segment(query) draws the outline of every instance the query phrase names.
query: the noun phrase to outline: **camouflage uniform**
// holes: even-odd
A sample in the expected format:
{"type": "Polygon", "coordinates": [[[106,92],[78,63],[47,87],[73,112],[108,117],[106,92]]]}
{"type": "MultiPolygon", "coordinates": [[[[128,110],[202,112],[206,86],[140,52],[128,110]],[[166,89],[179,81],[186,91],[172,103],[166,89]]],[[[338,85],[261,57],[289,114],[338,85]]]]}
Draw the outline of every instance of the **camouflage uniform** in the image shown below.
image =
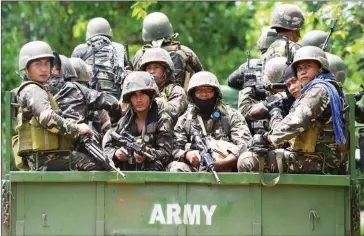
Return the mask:
{"type": "MultiPolygon", "coordinates": [[[[203,133],[197,117],[200,113],[197,107],[193,102],[192,97],[193,90],[197,87],[202,86],[210,86],[215,88],[216,104],[216,110],[222,115],[218,118],[204,118],[203,122],[206,130],[206,134],[214,140],[219,141],[225,141],[225,147],[222,147],[224,153],[232,153],[237,159],[246,149],[248,141],[251,137],[250,133],[244,118],[235,109],[225,105],[221,102],[222,96],[221,89],[217,79],[211,72],[198,72],[191,79],[188,91],[188,97],[192,104],[183,115],[179,118],[174,130],[174,149],[173,153],[174,161],[168,166],[168,170],[172,172],[180,171],[189,172],[198,170],[186,163],[186,153],[193,149],[187,148],[190,144],[193,135],[203,133]]],[[[221,150],[222,149],[215,146],[211,149],[217,149],[221,150]]]]}
{"type": "Polygon", "coordinates": [[[66,57],[63,55],[59,55],[55,52],[52,53],[55,55],[57,62],[58,60],[60,61],[56,63],[59,64],[55,67],[59,66],[59,74],[57,75],[52,75],[49,80],[45,83],[45,85],[50,93],[54,96],[64,85],[66,81],[70,81],[72,79],[77,78],[77,75],[75,70],[71,64],[70,60],[66,57]]]}
{"type": "Polygon", "coordinates": [[[128,64],[124,47],[122,44],[111,41],[113,33],[109,23],[105,18],[97,17],[88,22],[86,36],[86,43],[76,46],[72,54],[72,57],[80,58],[95,69],[94,73],[98,71],[97,75],[98,81],[98,90],[104,91],[112,95],[117,99],[120,99],[123,74],[128,64]]]}
{"type": "MultiPolygon", "coordinates": [[[[283,92],[271,95],[267,98],[265,98],[266,94],[259,95],[263,92],[258,93],[259,89],[254,86],[249,86],[240,91],[239,94],[238,109],[240,113],[244,116],[248,123],[250,130],[252,134],[260,133],[269,130],[268,120],[269,116],[269,112],[268,103],[284,98],[287,95],[283,92]]],[[[274,83],[282,82],[282,77],[284,70],[287,66],[285,65],[287,59],[283,57],[278,57],[268,61],[263,75],[263,79],[262,83],[267,86],[274,83]]]]}
{"type": "Polygon", "coordinates": [[[146,72],[131,72],[125,79],[122,97],[124,101],[129,103],[132,93],[138,91],[149,91],[153,95],[151,98],[151,106],[148,113],[142,133],[138,131],[136,123],[136,113],[130,104],[123,117],[119,121],[117,127],[108,131],[104,138],[103,143],[104,153],[109,159],[113,159],[117,167],[126,170],[134,170],[139,169],[145,171],[163,171],[170,160],[173,144],[171,119],[163,110],[159,109],[154,99],[155,96],[159,96],[159,92],[157,86],[154,81],[152,76],[146,72]],[[141,164],[135,164],[131,165],[126,162],[122,162],[114,158],[114,154],[118,148],[118,144],[114,142],[111,136],[111,131],[114,130],[120,134],[124,131],[128,131],[132,135],[145,147],[144,151],[152,155],[154,159],[147,159],[141,164]]]}
{"type": "MultiPolygon", "coordinates": [[[[329,64],[330,71],[334,74],[337,81],[340,82],[341,87],[343,85],[346,79],[346,67],[344,61],[339,57],[330,53],[325,52],[327,53],[326,54],[329,64]]],[[[364,123],[364,105],[356,103],[355,106],[355,120],[360,123],[364,123]]]]}
{"type": "Polygon", "coordinates": [[[156,80],[160,93],[160,97],[157,98],[157,102],[160,108],[165,110],[167,114],[171,117],[174,125],[179,117],[184,113],[187,108],[187,97],[184,90],[181,86],[172,83],[174,76],[174,66],[171,58],[167,51],[163,49],[159,48],[153,48],[147,51],[146,51],[142,58],[141,62],[141,70],[145,71],[148,64],[154,62],[158,63],[162,63],[165,67],[165,76],[164,74],[162,80],[159,84],[156,80]]]}
{"type": "MultiPolygon", "coordinates": [[[[291,142],[291,151],[274,150],[265,154],[254,152],[247,152],[242,155],[238,162],[238,169],[243,172],[250,171],[257,171],[259,166],[259,159],[265,159],[264,164],[264,170],[267,172],[278,172],[278,165],[281,165],[281,171],[292,173],[326,173],[341,174],[345,173],[346,160],[345,155],[345,146],[335,144],[329,99],[329,94],[326,88],[320,84],[315,84],[301,95],[295,102],[292,107],[289,114],[284,118],[277,112],[272,114],[271,123],[271,130],[268,135],[270,142],[276,147],[285,142],[291,142]],[[279,160],[276,153],[284,153],[279,160]]],[[[308,46],[299,50],[297,53],[293,63],[293,69],[296,62],[303,60],[315,60],[319,62],[323,71],[329,71],[328,63],[324,53],[320,48],[308,46]],[[309,57],[305,54],[314,55],[309,57]]],[[[340,91],[340,86],[333,80],[327,80],[334,85],[337,91],[340,91]]]]}
{"type": "MultiPolygon", "coordinates": [[[[271,28],[277,30],[281,29],[293,31],[300,30],[304,23],[304,18],[301,10],[297,6],[290,4],[282,4],[273,10],[271,24],[271,28]]],[[[283,35],[277,31],[278,35],[276,39],[269,47],[267,51],[261,58],[262,60],[267,61],[272,58],[277,57],[287,57],[288,55],[290,61],[293,59],[296,52],[301,46],[295,42],[294,42],[283,35]],[[289,55],[287,52],[287,42],[289,45],[289,55]]]]}
{"type": "Polygon", "coordinates": [[[144,45],[142,49],[138,50],[134,57],[133,66],[135,70],[140,70],[141,62],[142,57],[146,50],[155,47],[160,47],[164,49],[169,52],[174,63],[175,70],[173,83],[176,83],[181,86],[186,90],[188,85],[189,78],[192,74],[203,70],[202,64],[200,62],[196,54],[189,48],[181,44],[177,41],[173,41],[171,40],[177,36],[174,32],[171,24],[168,18],[165,14],[159,12],[155,12],[146,16],[143,23],[143,40],[148,43],[144,45]],[[185,81],[186,77],[188,81],[185,81]]]}
{"type": "MultiPolygon", "coordinates": [[[[77,125],[63,118],[56,112],[57,106],[53,99],[52,95],[46,91],[42,84],[30,81],[25,81],[16,89],[17,99],[19,106],[19,110],[16,129],[18,134],[19,147],[18,152],[14,155],[21,155],[28,163],[29,167],[33,170],[51,171],[76,169],[81,170],[102,170],[103,168],[99,166],[90,158],[79,152],[67,150],[58,150],[64,148],[61,140],[78,138],[79,134],[77,125]],[[72,157],[72,163],[69,162],[72,157]]],[[[19,71],[25,70],[31,60],[45,58],[49,58],[53,60],[54,56],[49,45],[41,41],[34,41],[24,45],[21,50],[19,56],[19,71]]]]}

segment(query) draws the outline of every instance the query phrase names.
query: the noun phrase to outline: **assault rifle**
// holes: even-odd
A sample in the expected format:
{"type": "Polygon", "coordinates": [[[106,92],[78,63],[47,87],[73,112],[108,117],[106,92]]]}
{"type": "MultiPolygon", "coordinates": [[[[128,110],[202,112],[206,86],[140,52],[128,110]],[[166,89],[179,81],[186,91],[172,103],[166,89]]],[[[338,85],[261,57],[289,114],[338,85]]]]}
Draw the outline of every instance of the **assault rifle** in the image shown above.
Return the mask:
{"type": "Polygon", "coordinates": [[[134,136],[133,136],[129,133],[125,131],[122,132],[122,135],[117,134],[114,130],[111,134],[112,139],[116,141],[119,146],[124,147],[128,150],[129,156],[128,163],[131,164],[135,164],[134,160],[133,153],[136,153],[149,159],[153,160],[153,156],[143,151],[143,145],[138,144],[137,141],[134,136]]]}
{"type": "Polygon", "coordinates": [[[127,62],[129,69],[129,70],[133,70],[133,66],[130,60],[129,48],[128,44],[125,44],[125,53],[127,62]]]}
{"type": "Polygon", "coordinates": [[[267,107],[270,111],[273,107],[277,107],[281,109],[284,113],[284,115],[287,115],[292,105],[295,100],[295,96],[294,98],[289,92],[285,84],[283,83],[275,83],[277,84],[272,84],[270,85],[272,89],[284,89],[287,95],[288,96],[279,100],[268,103],[267,107]]]}
{"type": "Polygon", "coordinates": [[[112,160],[104,156],[102,150],[94,143],[97,142],[90,137],[88,136],[81,136],[80,140],[80,144],[84,146],[85,148],[99,164],[103,165],[107,170],[113,169],[114,170],[121,176],[124,178],[125,178],[125,174],[116,168],[112,160]]]}
{"type": "Polygon", "coordinates": [[[207,144],[206,138],[202,138],[198,135],[194,135],[193,137],[193,141],[194,141],[201,157],[200,163],[201,165],[206,167],[208,172],[212,172],[218,184],[222,183],[221,182],[214,168],[215,159],[212,157],[212,151],[210,147],[207,144]]]}
{"type": "Polygon", "coordinates": [[[356,93],[355,93],[354,97],[356,101],[360,101],[362,97],[364,94],[364,86],[363,85],[359,86],[362,88],[362,91],[360,91],[356,93]]]}
{"type": "Polygon", "coordinates": [[[338,20],[338,18],[337,18],[335,19],[334,20],[334,21],[331,27],[330,26],[330,31],[326,39],[325,40],[325,41],[322,47],[322,50],[325,51],[328,45],[328,42],[331,36],[334,31],[334,29],[338,20]]]}

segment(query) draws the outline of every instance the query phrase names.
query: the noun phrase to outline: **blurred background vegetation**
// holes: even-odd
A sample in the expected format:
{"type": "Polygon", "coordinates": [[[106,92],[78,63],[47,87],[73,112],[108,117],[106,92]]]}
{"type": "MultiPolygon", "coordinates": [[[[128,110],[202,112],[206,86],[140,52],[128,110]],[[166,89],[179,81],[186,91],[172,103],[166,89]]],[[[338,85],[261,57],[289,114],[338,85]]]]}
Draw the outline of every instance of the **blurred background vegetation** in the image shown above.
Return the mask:
{"type": "MultiPolygon", "coordinates": [[[[1,91],[2,105],[4,101],[4,92],[17,87],[20,83],[20,79],[15,73],[18,67],[18,56],[20,49],[25,43],[35,40],[42,40],[48,42],[54,50],[69,57],[77,45],[85,42],[86,27],[89,20],[95,17],[104,17],[110,22],[114,34],[113,41],[129,45],[131,60],[135,53],[143,44],[141,32],[143,19],[147,14],[156,11],[161,11],[169,17],[175,31],[179,33],[178,40],[193,50],[197,54],[205,69],[216,74],[222,84],[226,84],[226,77],[246,60],[246,52],[251,51],[252,58],[260,56],[256,44],[262,27],[269,25],[271,12],[275,6],[287,2],[263,2],[259,1],[251,2],[238,2],[234,1],[224,2],[149,2],[83,1],[71,2],[65,1],[49,2],[11,2],[1,1],[1,8],[2,22],[1,33],[2,54],[1,61],[1,91]]],[[[331,52],[343,58],[346,64],[348,77],[344,85],[345,91],[352,93],[357,92],[360,84],[364,84],[364,16],[363,1],[347,2],[343,1],[335,2],[315,1],[317,2],[288,2],[299,6],[304,11],[305,23],[301,35],[313,29],[323,30],[328,32],[334,18],[338,18],[336,29],[330,40],[332,47],[331,52]]]]}

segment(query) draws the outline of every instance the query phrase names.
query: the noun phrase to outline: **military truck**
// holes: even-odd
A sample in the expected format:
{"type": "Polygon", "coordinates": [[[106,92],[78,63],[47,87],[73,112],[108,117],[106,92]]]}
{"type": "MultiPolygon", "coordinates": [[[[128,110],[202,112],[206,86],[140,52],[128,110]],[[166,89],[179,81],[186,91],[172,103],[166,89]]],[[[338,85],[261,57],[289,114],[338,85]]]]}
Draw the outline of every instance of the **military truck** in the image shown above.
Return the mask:
{"type": "MultiPolygon", "coordinates": [[[[218,173],[222,184],[217,184],[212,173],[125,172],[127,178],[122,178],[114,172],[43,172],[19,171],[15,169],[11,149],[11,142],[13,121],[11,99],[11,93],[7,92],[5,104],[6,154],[4,158],[4,177],[2,181],[2,235],[107,235],[255,235],[348,235],[360,235],[359,186],[355,164],[355,141],[354,100],[353,95],[347,95],[348,107],[346,127],[350,130],[350,159],[347,175],[282,174],[278,184],[269,188],[262,186],[258,173],[218,173]]],[[[223,87],[224,96],[232,102],[237,102],[238,91],[223,87]]],[[[263,175],[267,182],[278,175],[273,173],[263,175]]]]}

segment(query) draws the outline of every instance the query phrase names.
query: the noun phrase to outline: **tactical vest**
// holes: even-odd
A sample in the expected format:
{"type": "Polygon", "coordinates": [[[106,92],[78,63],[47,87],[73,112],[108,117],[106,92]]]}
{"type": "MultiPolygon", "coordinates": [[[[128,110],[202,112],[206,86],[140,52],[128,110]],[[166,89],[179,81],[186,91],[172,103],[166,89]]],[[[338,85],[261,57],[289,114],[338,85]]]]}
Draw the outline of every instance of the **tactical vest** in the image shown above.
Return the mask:
{"type": "MultiPolygon", "coordinates": [[[[346,145],[335,145],[335,137],[333,129],[332,117],[325,123],[319,122],[317,119],[310,128],[304,131],[295,138],[291,140],[292,142],[292,151],[312,152],[316,152],[320,150],[317,150],[318,146],[323,145],[327,147],[332,151],[345,152],[347,148],[346,149],[346,145]]],[[[340,85],[336,81],[330,80],[325,81],[332,83],[338,91],[340,89],[340,85]]],[[[344,131],[347,141],[348,139],[348,130],[346,126],[344,131]]],[[[344,101],[342,101],[342,105],[344,108],[344,101]]]]}
{"type": "MultiPolygon", "coordinates": [[[[171,58],[174,64],[175,69],[174,74],[174,78],[171,82],[179,85],[185,89],[185,91],[187,91],[189,80],[193,73],[192,69],[188,63],[188,57],[184,51],[183,51],[179,42],[174,41],[169,45],[162,45],[161,49],[162,48],[169,52],[171,58]]],[[[143,50],[150,48],[152,48],[152,45],[144,45],[143,50]]]]}
{"type": "MultiPolygon", "coordinates": [[[[121,93],[121,76],[124,69],[124,53],[123,49],[117,49],[113,42],[109,42],[102,39],[100,39],[93,42],[87,46],[87,52],[80,56],[81,59],[85,61],[89,65],[94,66],[93,76],[97,75],[96,76],[98,82],[97,86],[99,86],[99,90],[103,91],[114,96],[119,100],[121,93]],[[123,61],[117,66],[118,61],[123,61]]],[[[95,79],[94,77],[91,79],[95,79]]]]}
{"type": "MultiPolygon", "coordinates": [[[[20,106],[19,111],[17,115],[17,123],[16,130],[18,134],[17,151],[16,155],[23,156],[25,153],[25,156],[30,153],[42,151],[48,151],[62,149],[70,149],[70,141],[64,136],[60,136],[49,131],[42,126],[39,122],[31,113],[31,111],[27,111],[26,108],[20,106]]],[[[40,87],[46,91],[46,90],[42,84],[32,81],[28,81],[21,84],[15,91],[17,97],[19,97],[20,91],[30,84],[34,84],[40,87]]],[[[58,111],[59,109],[51,94],[47,91],[49,101],[51,106],[54,111],[58,111]]]]}

